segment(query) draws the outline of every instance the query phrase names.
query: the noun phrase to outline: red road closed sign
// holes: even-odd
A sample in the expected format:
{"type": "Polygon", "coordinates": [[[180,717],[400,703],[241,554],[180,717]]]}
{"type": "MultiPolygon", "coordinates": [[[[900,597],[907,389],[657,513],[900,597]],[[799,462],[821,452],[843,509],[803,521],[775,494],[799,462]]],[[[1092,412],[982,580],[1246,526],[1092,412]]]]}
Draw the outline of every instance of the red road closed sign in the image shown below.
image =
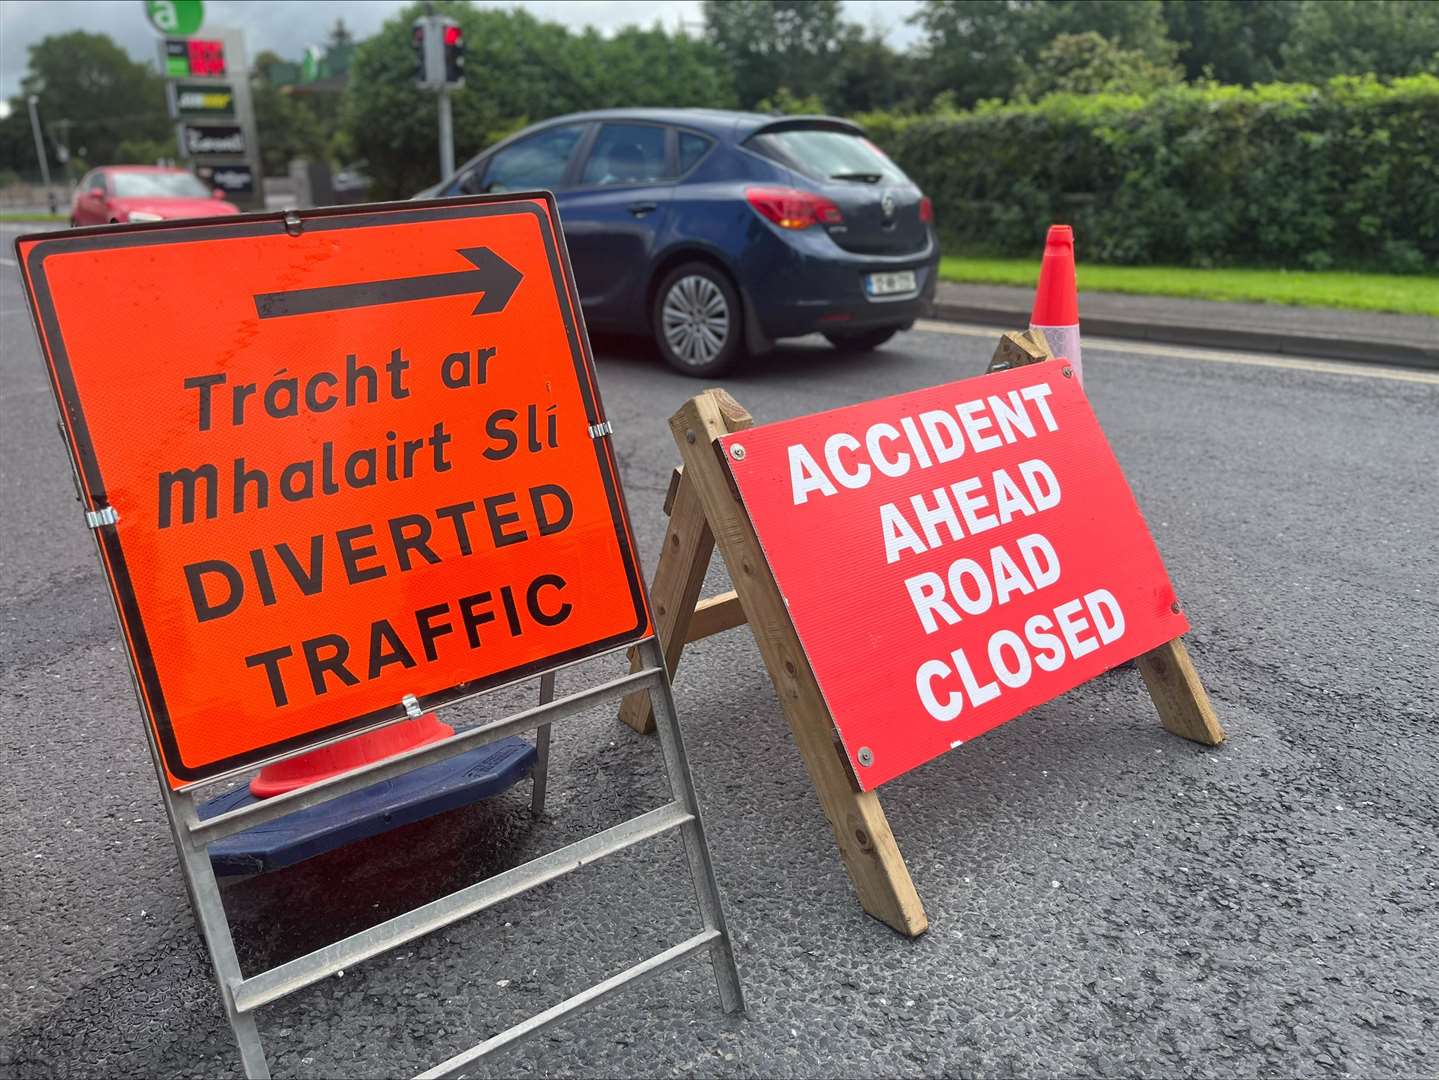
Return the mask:
{"type": "Polygon", "coordinates": [[[138,228],[117,227],[24,238],[16,245],[76,469],[121,619],[144,704],[173,786],[207,778],[638,639],[650,623],[607,431],[550,197],[518,196],[314,212],[286,222],[278,214],[138,228]]]}
{"type": "Polygon", "coordinates": [[[722,439],[731,471],[860,784],[867,791],[1124,661],[1185,633],[1188,624],[1127,483],[1081,388],[1064,361],[1056,360],[743,431],[722,439]]]}

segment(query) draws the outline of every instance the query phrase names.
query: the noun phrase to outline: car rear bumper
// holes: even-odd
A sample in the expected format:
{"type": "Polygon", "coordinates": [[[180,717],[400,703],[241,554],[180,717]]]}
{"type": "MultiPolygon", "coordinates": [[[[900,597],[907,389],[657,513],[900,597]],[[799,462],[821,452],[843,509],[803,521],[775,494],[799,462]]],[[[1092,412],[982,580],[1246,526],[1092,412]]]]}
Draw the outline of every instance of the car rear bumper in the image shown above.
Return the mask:
{"type": "Polygon", "coordinates": [[[837,332],[906,325],[930,312],[935,293],[939,258],[938,244],[931,241],[924,250],[904,255],[867,255],[844,251],[816,228],[788,236],[776,235],[775,230],[747,251],[740,276],[747,302],[763,335],[770,339],[798,336],[816,332],[837,332]],[[916,280],[915,292],[888,297],[870,297],[864,283],[869,274],[913,270],[916,280]]]}

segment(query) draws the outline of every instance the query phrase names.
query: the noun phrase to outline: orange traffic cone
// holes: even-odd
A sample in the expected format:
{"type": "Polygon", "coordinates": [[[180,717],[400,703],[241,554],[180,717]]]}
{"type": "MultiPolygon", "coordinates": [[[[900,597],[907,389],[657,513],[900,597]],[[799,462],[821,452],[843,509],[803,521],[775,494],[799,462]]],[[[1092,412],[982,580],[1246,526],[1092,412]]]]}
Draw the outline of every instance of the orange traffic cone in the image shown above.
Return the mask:
{"type": "Polygon", "coordinates": [[[437,719],[433,712],[422,715],[267,766],[251,781],[250,792],[259,800],[284,793],[453,735],[453,728],[437,719]]]}
{"type": "Polygon", "coordinates": [[[1053,356],[1066,358],[1073,368],[1076,377],[1082,384],[1082,366],[1077,297],[1073,231],[1069,225],[1051,225],[1049,229],[1029,328],[1043,330],[1053,356]]]}

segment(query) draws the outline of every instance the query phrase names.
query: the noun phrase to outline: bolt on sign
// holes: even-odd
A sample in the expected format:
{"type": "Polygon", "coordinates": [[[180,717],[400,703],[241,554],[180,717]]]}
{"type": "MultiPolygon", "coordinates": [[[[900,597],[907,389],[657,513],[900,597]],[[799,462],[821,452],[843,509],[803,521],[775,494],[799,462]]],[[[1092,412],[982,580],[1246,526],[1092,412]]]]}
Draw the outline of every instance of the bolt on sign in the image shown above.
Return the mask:
{"type": "Polygon", "coordinates": [[[1151,536],[1087,399],[1065,361],[1051,361],[743,431],[721,439],[734,479],[861,788],[866,792],[1123,662],[1182,636],[1188,627],[1151,536]],[[815,552],[843,552],[842,565],[815,552]]]}
{"type": "Polygon", "coordinates": [[[279,220],[228,219],[139,230],[81,232],[21,240],[18,250],[73,455],[151,724],[172,786],[182,786],[405,715],[408,696],[427,708],[643,637],[650,623],[596,389],[565,286],[552,209],[534,199],[314,214],[289,231],[279,220]]]}

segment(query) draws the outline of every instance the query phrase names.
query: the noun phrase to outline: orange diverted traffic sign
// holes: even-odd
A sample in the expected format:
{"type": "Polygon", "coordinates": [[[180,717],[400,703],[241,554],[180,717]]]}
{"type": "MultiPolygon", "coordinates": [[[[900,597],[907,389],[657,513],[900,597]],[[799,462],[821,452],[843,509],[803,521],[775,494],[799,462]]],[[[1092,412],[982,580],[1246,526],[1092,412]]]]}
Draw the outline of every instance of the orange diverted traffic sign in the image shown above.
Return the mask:
{"type": "Polygon", "coordinates": [[[534,195],[316,212],[130,228],[120,227],[22,238],[17,250],[72,453],[153,731],[172,785],[178,787],[435,705],[638,639],[648,632],[649,618],[603,413],[551,198],[534,195]]]}

